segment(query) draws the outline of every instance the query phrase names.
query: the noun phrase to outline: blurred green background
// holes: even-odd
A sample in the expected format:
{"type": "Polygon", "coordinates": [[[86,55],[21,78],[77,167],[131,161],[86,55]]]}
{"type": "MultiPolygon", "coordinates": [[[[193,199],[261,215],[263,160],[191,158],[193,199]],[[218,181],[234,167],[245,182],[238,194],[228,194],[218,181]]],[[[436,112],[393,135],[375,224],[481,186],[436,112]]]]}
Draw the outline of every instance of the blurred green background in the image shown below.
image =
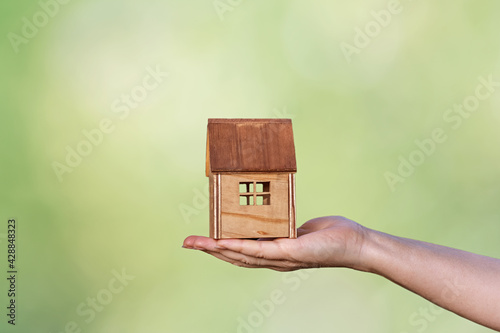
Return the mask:
{"type": "Polygon", "coordinates": [[[200,253],[181,249],[183,239],[190,234],[208,235],[207,179],[204,174],[207,117],[281,117],[293,119],[298,168],[297,199],[299,224],[322,215],[344,215],[371,228],[411,238],[421,239],[500,258],[500,130],[500,87],[483,87],[478,77],[500,82],[499,1],[492,1],[292,1],[155,1],[110,0],[57,2],[46,0],[0,3],[1,30],[0,199],[2,277],[6,270],[7,218],[18,219],[18,291],[17,326],[6,324],[7,280],[0,279],[2,318],[0,332],[398,332],[490,332],[449,312],[439,311],[425,300],[381,278],[341,268],[289,273],[237,268],[200,253]],[[417,166],[391,187],[386,179],[388,171],[397,176],[401,161],[412,158],[417,166]],[[435,128],[441,128],[447,138],[424,155],[415,141],[428,143],[435,128]],[[467,102],[470,112],[453,112],[453,107],[467,102]],[[84,156],[68,158],[68,151],[80,149],[84,156]],[[281,295],[279,304],[270,305],[271,295],[281,295]],[[125,282],[114,277],[125,273],[125,282]],[[484,99],[474,97],[478,88],[484,99]]]}

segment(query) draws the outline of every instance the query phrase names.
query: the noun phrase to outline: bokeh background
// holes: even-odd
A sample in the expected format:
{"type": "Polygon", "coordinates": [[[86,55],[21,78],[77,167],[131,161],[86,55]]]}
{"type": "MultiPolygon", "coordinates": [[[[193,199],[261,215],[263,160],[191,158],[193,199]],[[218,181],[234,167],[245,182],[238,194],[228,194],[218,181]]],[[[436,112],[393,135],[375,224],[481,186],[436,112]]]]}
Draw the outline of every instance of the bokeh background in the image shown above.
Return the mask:
{"type": "Polygon", "coordinates": [[[6,324],[7,280],[1,279],[2,332],[385,332],[486,332],[490,331],[448,312],[440,311],[423,299],[379,277],[344,269],[329,269],[290,273],[238,268],[193,251],[181,249],[183,239],[190,234],[208,235],[207,179],[204,174],[207,117],[292,118],[298,163],[297,198],[299,224],[320,215],[343,215],[378,230],[455,247],[500,258],[500,87],[496,87],[457,123],[457,114],[447,110],[466,101],[472,102],[481,77],[500,82],[500,1],[312,1],[164,0],[36,1],[0,2],[1,61],[0,164],[0,237],[2,277],[6,269],[6,219],[18,219],[18,310],[16,327],[6,324]],[[417,142],[431,138],[435,128],[441,128],[447,139],[392,188],[386,180],[386,172],[397,174],[401,159],[418,158],[417,142]],[[73,159],[73,168],[66,163],[68,149],[79,149],[87,155],[73,159]],[[128,278],[121,289],[113,276],[124,272],[128,278]],[[85,145],[85,132],[95,134],[93,145],[85,145]],[[96,134],[104,120],[108,133],[96,134]],[[157,71],[156,81],[146,77],[157,71]],[[279,304],[269,304],[278,294],[279,304]]]}

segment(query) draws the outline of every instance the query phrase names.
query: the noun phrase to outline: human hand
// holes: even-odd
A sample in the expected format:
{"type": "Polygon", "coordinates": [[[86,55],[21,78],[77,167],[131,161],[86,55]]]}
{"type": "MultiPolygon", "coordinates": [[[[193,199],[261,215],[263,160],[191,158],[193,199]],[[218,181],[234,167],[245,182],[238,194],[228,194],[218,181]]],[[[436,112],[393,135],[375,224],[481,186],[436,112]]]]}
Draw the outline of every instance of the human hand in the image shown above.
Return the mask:
{"type": "Polygon", "coordinates": [[[291,271],[304,268],[329,267],[347,267],[366,271],[362,258],[363,245],[367,234],[368,229],[347,218],[336,216],[314,218],[297,229],[298,239],[281,238],[269,240],[225,239],[220,240],[199,236],[189,236],[184,241],[183,248],[199,250],[210,254],[217,258],[238,266],[250,268],[267,268],[279,271],[291,271]]]}

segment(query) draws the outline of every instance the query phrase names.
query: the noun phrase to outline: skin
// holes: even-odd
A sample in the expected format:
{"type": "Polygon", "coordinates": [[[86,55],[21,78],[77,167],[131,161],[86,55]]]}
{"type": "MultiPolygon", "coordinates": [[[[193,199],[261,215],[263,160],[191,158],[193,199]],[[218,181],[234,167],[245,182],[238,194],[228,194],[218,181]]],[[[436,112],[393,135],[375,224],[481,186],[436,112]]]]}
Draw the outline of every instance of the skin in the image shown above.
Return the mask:
{"type": "Polygon", "coordinates": [[[243,239],[228,239],[220,240],[199,236],[188,236],[182,247],[202,251],[237,266],[251,268],[266,268],[284,272],[307,268],[330,267],[344,267],[380,275],[444,308],[475,322],[500,332],[500,260],[434,244],[394,236],[370,229],[344,217],[334,216],[312,219],[297,229],[298,239],[249,240],[243,239]]]}

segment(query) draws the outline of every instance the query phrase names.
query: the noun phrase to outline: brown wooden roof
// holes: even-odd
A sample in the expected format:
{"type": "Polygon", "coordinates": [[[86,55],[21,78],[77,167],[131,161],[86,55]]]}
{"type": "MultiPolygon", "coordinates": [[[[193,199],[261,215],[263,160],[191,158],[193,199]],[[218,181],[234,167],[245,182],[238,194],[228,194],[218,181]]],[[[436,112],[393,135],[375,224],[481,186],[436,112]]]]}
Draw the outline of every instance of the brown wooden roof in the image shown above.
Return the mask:
{"type": "Polygon", "coordinates": [[[208,119],[207,138],[207,151],[206,174],[221,172],[296,172],[296,160],[291,119],[208,119]]]}

